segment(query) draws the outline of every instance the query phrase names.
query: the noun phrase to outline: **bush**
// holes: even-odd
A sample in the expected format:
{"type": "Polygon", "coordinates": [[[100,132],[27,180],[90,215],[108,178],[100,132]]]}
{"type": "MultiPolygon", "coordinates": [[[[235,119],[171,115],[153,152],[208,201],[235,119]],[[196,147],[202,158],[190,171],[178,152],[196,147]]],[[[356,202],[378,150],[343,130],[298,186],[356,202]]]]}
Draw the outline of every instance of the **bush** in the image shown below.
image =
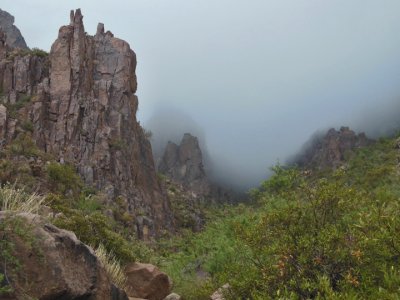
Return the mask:
{"type": "Polygon", "coordinates": [[[87,215],[82,214],[80,211],[72,209],[59,207],[59,209],[65,215],[54,220],[54,224],[59,227],[68,230],[73,231],[82,242],[89,245],[93,245],[93,247],[98,247],[101,243],[107,251],[113,253],[121,263],[126,263],[133,262],[137,260],[144,261],[149,261],[152,252],[141,242],[136,240],[132,237],[128,238],[121,235],[116,228],[112,226],[113,222],[101,213],[97,211],[91,214],[87,215]]]}
{"type": "Polygon", "coordinates": [[[346,164],[334,171],[330,170],[305,172],[301,170],[277,166],[272,169],[276,172],[256,190],[252,191],[254,209],[248,206],[243,209],[232,207],[225,209],[225,214],[214,215],[211,223],[199,234],[189,233],[183,237],[160,245],[167,253],[163,253],[163,268],[174,280],[178,292],[188,299],[207,299],[212,291],[226,283],[231,284],[232,292],[225,295],[226,299],[397,299],[399,295],[400,269],[400,184],[398,161],[398,150],[394,148],[392,140],[382,140],[370,147],[357,151],[346,164]],[[198,270],[206,272],[209,276],[205,281],[198,278],[198,270]]]}
{"type": "Polygon", "coordinates": [[[21,95],[14,104],[8,103],[4,104],[7,108],[7,110],[8,114],[11,118],[16,119],[18,118],[18,114],[19,110],[25,106],[25,105],[31,101],[31,96],[29,95],[21,95]]]}
{"type": "Polygon", "coordinates": [[[54,192],[60,192],[64,194],[69,191],[72,191],[74,195],[78,195],[83,186],[83,182],[72,166],[67,164],[63,164],[52,162],[47,165],[46,170],[48,176],[49,182],[54,192]]]}
{"type": "Polygon", "coordinates": [[[35,143],[32,138],[30,134],[26,133],[20,133],[15,140],[11,142],[11,144],[7,146],[7,149],[9,153],[13,156],[17,156],[18,155],[26,157],[37,157],[40,155],[40,151],[35,143]]]}

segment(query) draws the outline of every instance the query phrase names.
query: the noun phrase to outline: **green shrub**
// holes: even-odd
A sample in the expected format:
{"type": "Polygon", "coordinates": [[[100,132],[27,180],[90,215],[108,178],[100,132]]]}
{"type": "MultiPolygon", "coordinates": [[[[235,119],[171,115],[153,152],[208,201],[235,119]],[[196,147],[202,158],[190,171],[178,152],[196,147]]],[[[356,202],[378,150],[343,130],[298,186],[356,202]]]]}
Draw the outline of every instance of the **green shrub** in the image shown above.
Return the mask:
{"type": "Polygon", "coordinates": [[[30,49],[15,49],[7,54],[7,59],[12,60],[13,60],[17,57],[24,57],[29,55],[41,57],[43,58],[48,56],[49,54],[49,53],[41,49],[37,48],[34,48],[30,49]]]}
{"type": "Polygon", "coordinates": [[[24,243],[24,246],[31,252],[36,254],[40,257],[43,257],[37,240],[32,232],[32,226],[23,218],[10,214],[9,215],[4,216],[0,223],[0,258],[1,256],[0,265],[0,296],[5,293],[12,292],[15,287],[13,285],[13,278],[17,272],[23,272],[23,268],[18,257],[18,253],[16,253],[14,240],[17,239],[24,243]]]}
{"type": "Polygon", "coordinates": [[[224,208],[225,214],[214,215],[202,233],[194,234],[189,232],[181,238],[160,242],[163,269],[173,277],[178,292],[188,299],[207,299],[212,291],[226,283],[230,284],[233,290],[224,297],[232,299],[397,299],[400,294],[399,283],[400,277],[400,181],[398,161],[399,151],[393,147],[393,140],[383,139],[369,147],[356,151],[345,165],[336,170],[303,172],[299,170],[277,166],[272,169],[276,172],[256,190],[252,191],[254,209],[247,205],[241,212],[239,207],[224,208]],[[200,269],[210,275],[205,281],[199,279],[197,274],[200,269]]]}
{"type": "Polygon", "coordinates": [[[37,48],[32,48],[30,52],[30,54],[35,56],[42,57],[43,57],[43,58],[48,56],[49,54],[49,53],[41,49],[37,48]]]}
{"type": "Polygon", "coordinates": [[[26,120],[22,122],[21,126],[24,131],[32,132],[34,131],[34,127],[33,123],[29,120],[26,120]]]}
{"type": "Polygon", "coordinates": [[[64,194],[69,191],[72,191],[74,195],[79,195],[80,190],[83,186],[83,182],[72,166],[68,164],[63,164],[52,162],[47,165],[46,170],[48,177],[48,179],[53,191],[60,192],[64,194]]]}
{"type": "Polygon", "coordinates": [[[115,150],[119,151],[123,150],[127,148],[127,146],[126,142],[119,138],[117,138],[109,141],[109,144],[110,148],[115,150]]]}
{"type": "Polygon", "coordinates": [[[94,212],[99,211],[102,209],[102,206],[100,202],[92,195],[84,197],[79,197],[79,198],[76,204],[76,209],[77,209],[83,213],[85,214],[89,214],[94,212]]]}
{"type": "Polygon", "coordinates": [[[35,142],[33,140],[30,134],[26,133],[20,133],[15,140],[12,141],[10,145],[7,146],[8,153],[14,156],[18,155],[26,157],[37,157],[40,155],[40,151],[37,146],[35,142]]]}
{"type": "Polygon", "coordinates": [[[138,241],[132,237],[128,239],[129,238],[123,236],[112,226],[113,222],[101,213],[97,211],[87,215],[83,215],[81,211],[65,208],[61,210],[65,216],[55,219],[54,224],[58,227],[75,232],[75,233],[80,240],[86,244],[97,247],[102,243],[107,251],[115,254],[116,258],[123,263],[134,262],[135,260],[146,261],[150,260],[151,252],[142,242],[138,241]]]}
{"type": "Polygon", "coordinates": [[[0,296],[6,293],[8,293],[12,291],[11,287],[10,286],[5,277],[5,274],[0,273],[0,296]]]}
{"type": "Polygon", "coordinates": [[[21,95],[14,104],[8,103],[4,104],[7,108],[7,112],[10,117],[14,119],[17,119],[19,110],[25,106],[26,104],[30,102],[32,97],[29,95],[21,95]]]}

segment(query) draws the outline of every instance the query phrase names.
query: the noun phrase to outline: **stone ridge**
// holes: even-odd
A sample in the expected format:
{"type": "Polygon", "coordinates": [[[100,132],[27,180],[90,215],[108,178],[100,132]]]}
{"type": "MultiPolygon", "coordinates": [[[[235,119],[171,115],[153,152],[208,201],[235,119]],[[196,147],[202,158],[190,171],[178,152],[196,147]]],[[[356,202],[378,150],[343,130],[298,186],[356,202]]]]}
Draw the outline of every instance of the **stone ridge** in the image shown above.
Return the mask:
{"type": "MultiPolygon", "coordinates": [[[[138,235],[144,238],[157,232],[162,228],[171,228],[171,219],[168,200],[157,179],[150,143],[136,118],[138,99],[135,93],[137,89],[136,70],[136,56],[127,42],[114,37],[110,31],[104,32],[104,24],[99,24],[96,35],[92,36],[86,34],[80,9],[70,14],[70,24],[60,28],[57,40],[53,43],[49,56],[44,58],[33,55],[17,56],[10,60],[0,34],[0,85],[3,95],[3,102],[11,104],[15,103],[24,96],[31,95],[33,100],[28,106],[23,108],[27,117],[33,124],[33,137],[40,148],[58,158],[61,163],[67,162],[75,165],[86,183],[102,191],[110,202],[118,198],[125,201],[130,214],[135,217],[138,235]]],[[[1,113],[5,106],[0,106],[0,137],[6,144],[18,135],[18,121],[6,113],[1,113]]]]}
{"type": "Polygon", "coordinates": [[[8,46],[15,48],[28,49],[28,47],[23,36],[22,35],[20,31],[14,24],[15,20],[13,16],[7,12],[0,9],[0,28],[7,36],[6,43],[7,41],[8,46]]]}
{"type": "Polygon", "coordinates": [[[374,141],[367,138],[364,133],[357,134],[348,127],[341,127],[339,131],[332,128],[323,136],[319,135],[314,136],[303,148],[299,155],[293,160],[293,163],[301,167],[322,169],[327,168],[337,168],[345,162],[346,156],[351,154],[355,149],[368,146],[374,141]]]}
{"type": "Polygon", "coordinates": [[[236,201],[236,195],[230,190],[226,189],[215,183],[210,181],[204,169],[202,151],[201,151],[197,137],[193,136],[189,133],[185,133],[179,145],[172,142],[168,142],[158,168],[159,172],[165,175],[175,184],[182,185],[183,189],[184,189],[183,194],[193,194],[193,197],[189,197],[188,201],[219,203],[226,203],[236,201]]]}
{"type": "Polygon", "coordinates": [[[161,173],[166,175],[173,180],[181,184],[185,187],[199,194],[207,194],[210,192],[210,188],[204,169],[203,164],[202,153],[197,138],[188,133],[185,133],[179,146],[172,142],[168,142],[161,161],[158,168],[161,173]]]}

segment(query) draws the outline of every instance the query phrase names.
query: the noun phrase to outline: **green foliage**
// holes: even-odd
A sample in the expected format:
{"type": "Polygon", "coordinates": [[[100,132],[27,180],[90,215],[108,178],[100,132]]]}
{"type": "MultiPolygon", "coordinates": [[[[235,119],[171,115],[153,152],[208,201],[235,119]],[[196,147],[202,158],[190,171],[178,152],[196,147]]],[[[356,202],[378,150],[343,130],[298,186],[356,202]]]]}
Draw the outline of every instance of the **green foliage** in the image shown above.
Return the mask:
{"type": "Polygon", "coordinates": [[[21,188],[28,192],[36,192],[39,186],[44,186],[43,181],[45,181],[43,174],[44,165],[46,161],[50,159],[49,155],[41,151],[36,145],[32,138],[30,133],[25,132],[21,132],[13,141],[0,151],[0,184],[14,183],[19,188],[21,188]]]}
{"type": "Polygon", "coordinates": [[[97,199],[97,198],[90,195],[88,196],[79,198],[76,204],[76,209],[78,209],[80,211],[85,214],[89,214],[94,212],[99,211],[102,209],[102,205],[101,204],[97,199]]]}
{"type": "Polygon", "coordinates": [[[12,290],[7,281],[5,277],[5,274],[0,273],[0,297],[3,294],[11,292],[12,290]]]}
{"type": "Polygon", "coordinates": [[[28,95],[21,95],[14,104],[8,103],[3,104],[7,107],[7,111],[9,116],[14,119],[17,119],[19,110],[25,106],[31,101],[32,97],[28,95]]]}
{"type": "Polygon", "coordinates": [[[67,164],[63,164],[52,162],[47,165],[46,170],[48,176],[49,182],[52,187],[53,191],[60,192],[64,194],[69,191],[72,191],[76,196],[80,191],[83,186],[82,180],[71,165],[67,164]]]}
{"type": "Polygon", "coordinates": [[[300,170],[277,166],[272,169],[276,173],[251,193],[256,202],[254,211],[248,206],[239,213],[234,207],[224,209],[229,212],[215,216],[216,221],[211,223],[199,234],[188,234],[172,242],[165,254],[164,268],[173,278],[178,291],[189,299],[206,299],[210,292],[228,282],[232,288],[226,299],[398,299],[400,295],[400,192],[400,170],[398,163],[400,152],[394,146],[394,140],[382,139],[375,144],[352,155],[344,166],[334,171],[326,170],[322,173],[315,170],[304,172],[300,170]],[[196,276],[199,267],[210,275],[204,282],[196,276]]]}
{"type": "Polygon", "coordinates": [[[42,254],[39,247],[38,240],[33,236],[31,225],[23,218],[9,214],[9,215],[4,216],[0,223],[0,234],[2,238],[0,240],[0,258],[1,256],[0,265],[0,295],[5,293],[12,292],[12,280],[10,280],[16,272],[20,272],[22,268],[21,264],[18,258],[18,255],[14,241],[17,239],[21,241],[28,250],[38,254],[40,258],[42,254]]]}
{"type": "Polygon", "coordinates": [[[34,56],[43,57],[43,58],[48,56],[49,54],[49,53],[41,49],[37,48],[32,48],[30,52],[30,54],[34,56]]]}
{"type": "Polygon", "coordinates": [[[225,207],[212,210],[208,213],[214,217],[202,232],[195,234],[189,230],[183,231],[182,236],[174,238],[170,238],[159,241],[156,251],[161,257],[158,263],[167,274],[172,277],[174,284],[174,291],[188,299],[209,299],[209,296],[220,286],[226,283],[225,271],[227,266],[234,264],[238,257],[243,251],[237,243],[234,237],[234,225],[236,221],[245,222],[250,213],[250,208],[244,206],[240,206],[235,208],[225,207]]]}
{"type": "Polygon", "coordinates": [[[48,56],[49,54],[49,53],[41,49],[37,48],[34,48],[30,49],[16,49],[9,53],[8,52],[7,59],[12,60],[13,60],[17,57],[24,57],[29,55],[44,58],[48,56]]]}
{"type": "Polygon", "coordinates": [[[127,148],[127,146],[126,142],[119,138],[117,138],[109,141],[109,144],[110,148],[115,150],[119,151],[123,150],[127,148]]]}
{"type": "Polygon", "coordinates": [[[59,209],[63,212],[64,216],[56,219],[54,222],[55,225],[61,228],[73,231],[82,242],[97,247],[102,244],[108,252],[114,253],[117,259],[124,263],[132,262],[136,260],[144,261],[148,261],[151,253],[143,243],[131,237],[125,237],[118,233],[112,221],[100,212],[96,211],[90,214],[84,214],[80,211],[67,208],[64,208],[59,209]]]}
{"type": "Polygon", "coordinates": [[[29,120],[26,120],[22,122],[21,126],[24,131],[27,131],[32,133],[34,131],[34,127],[33,123],[29,120]]]}
{"type": "Polygon", "coordinates": [[[39,149],[38,148],[32,138],[30,134],[26,133],[20,133],[15,140],[12,141],[7,147],[7,149],[10,155],[17,156],[17,155],[27,157],[38,157],[40,153],[39,149]]]}

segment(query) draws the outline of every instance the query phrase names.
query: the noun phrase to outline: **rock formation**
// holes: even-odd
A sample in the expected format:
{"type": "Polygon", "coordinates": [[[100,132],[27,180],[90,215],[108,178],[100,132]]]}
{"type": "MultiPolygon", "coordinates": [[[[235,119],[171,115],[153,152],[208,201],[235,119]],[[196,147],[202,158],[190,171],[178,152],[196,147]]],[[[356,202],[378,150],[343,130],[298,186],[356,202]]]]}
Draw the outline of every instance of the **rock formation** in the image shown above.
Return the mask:
{"type": "Polygon", "coordinates": [[[197,138],[188,133],[185,133],[179,146],[172,142],[168,142],[163,156],[158,168],[161,173],[166,175],[173,180],[179,183],[183,184],[183,186],[199,194],[208,194],[210,191],[210,187],[204,169],[203,164],[202,153],[197,138]]]}
{"type": "Polygon", "coordinates": [[[46,222],[37,215],[22,213],[13,216],[8,212],[0,212],[0,234],[3,240],[1,254],[7,253],[9,247],[12,256],[3,257],[0,261],[0,273],[6,275],[6,283],[12,287],[13,291],[8,294],[2,294],[0,298],[6,300],[29,299],[81,299],[104,300],[129,300],[125,293],[113,285],[109,277],[92,250],[77,239],[74,233],[60,229],[46,222]]]}
{"type": "Polygon", "coordinates": [[[128,43],[113,36],[111,32],[105,32],[103,24],[99,24],[95,36],[86,35],[81,11],[71,12],[70,24],[60,28],[57,40],[53,44],[49,56],[13,52],[5,48],[4,36],[0,35],[0,89],[2,93],[1,99],[4,105],[0,107],[0,137],[3,143],[8,143],[18,135],[19,123],[28,121],[32,123],[32,135],[40,148],[58,158],[62,163],[66,162],[76,166],[86,184],[103,191],[111,202],[117,197],[123,198],[127,204],[129,212],[135,217],[140,210],[141,217],[136,218],[138,234],[157,232],[159,228],[171,228],[171,221],[168,202],[158,182],[150,144],[136,118],[138,99],[135,94],[137,87],[135,71],[136,65],[136,55],[130,48],[128,43]],[[15,112],[22,117],[17,119],[15,112]]]}
{"type": "Polygon", "coordinates": [[[322,169],[327,168],[336,168],[342,164],[345,160],[347,155],[350,155],[355,149],[367,146],[373,142],[372,140],[368,139],[364,133],[357,134],[347,127],[341,127],[339,131],[337,131],[333,128],[328,131],[325,135],[316,135],[305,145],[300,153],[292,162],[302,167],[322,169]]]}
{"type": "Polygon", "coordinates": [[[172,283],[169,277],[165,273],[161,272],[158,268],[150,264],[134,263],[129,265],[125,269],[125,273],[127,277],[127,284],[129,287],[127,291],[129,297],[141,298],[151,300],[162,300],[170,294],[172,287],[172,283]]]}
{"type": "Polygon", "coordinates": [[[179,228],[189,228],[194,231],[199,231],[203,228],[205,221],[202,207],[211,203],[227,203],[236,201],[237,197],[233,192],[218,185],[209,180],[203,166],[203,161],[202,152],[197,138],[188,133],[185,133],[179,145],[172,142],[168,142],[158,167],[158,171],[165,176],[161,176],[163,187],[167,192],[175,224],[179,228]]]}
{"type": "Polygon", "coordinates": [[[0,9],[0,28],[7,36],[6,43],[7,41],[8,46],[16,48],[26,49],[28,48],[26,43],[20,31],[14,24],[15,19],[12,15],[7,12],[0,9]]]}
{"type": "Polygon", "coordinates": [[[168,142],[158,168],[159,172],[165,175],[174,183],[182,186],[185,191],[194,195],[187,200],[191,201],[193,198],[201,202],[214,202],[225,203],[234,201],[235,195],[230,191],[210,181],[204,169],[203,162],[202,152],[197,138],[188,133],[185,133],[179,146],[172,142],[168,142]]]}

